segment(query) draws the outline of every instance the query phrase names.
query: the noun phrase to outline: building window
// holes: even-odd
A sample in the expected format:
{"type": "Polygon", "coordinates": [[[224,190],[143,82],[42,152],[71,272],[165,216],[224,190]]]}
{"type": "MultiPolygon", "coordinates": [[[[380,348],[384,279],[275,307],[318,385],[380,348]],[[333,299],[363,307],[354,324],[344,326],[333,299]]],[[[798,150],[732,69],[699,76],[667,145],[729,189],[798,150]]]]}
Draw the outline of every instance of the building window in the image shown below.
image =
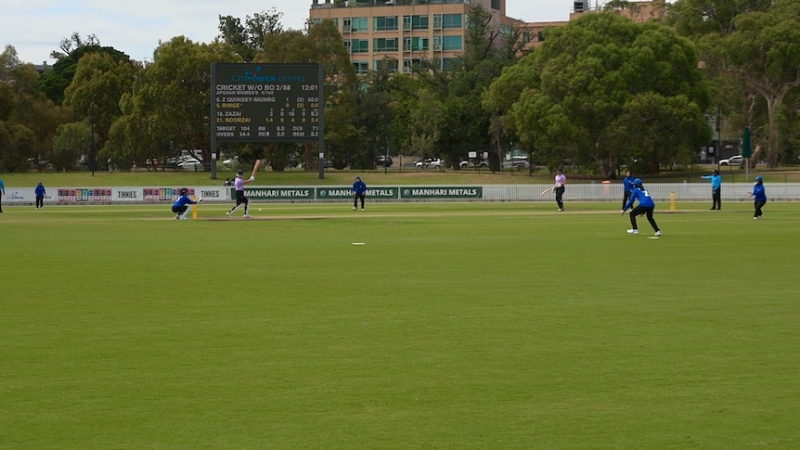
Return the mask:
{"type": "Polygon", "coordinates": [[[369,44],[368,40],[364,39],[353,39],[351,40],[344,40],[345,46],[349,49],[351,54],[360,53],[369,53],[369,44]]]}
{"type": "Polygon", "coordinates": [[[425,30],[429,29],[429,15],[414,15],[412,16],[403,16],[403,30],[425,30]]]}
{"type": "Polygon", "coordinates": [[[375,17],[373,20],[373,31],[394,31],[398,30],[398,16],[388,16],[384,17],[375,17]]]}
{"type": "Polygon", "coordinates": [[[463,49],[462,36],[444,36],[442,44],[444,51],[458,51],[463,49]]]}
{"type": "Polygon", "coordinates": [[[338,18],[330,19],[326,19],[316,18],[311,20],[312,24],[312,25],[316,25],[320,24],[326,20],[330,20],[332,22],[334,26],[337,30],[339,29],[338,24],[338,18]]]}
{"type": "Polygon", "coordinates": [[[441,68],[444,70],[450,70],[454,67],[455,63],[458,60],[455,58],[443,58],[441,61],[441,68]]]}
{"type": "Polygon", "coordinates": [[[355,69],[357,74],[364,74],[368,73],[369,69],[369,63],[366,61],[351,61],[355,69]]]}
{"type": "Polygon", "coordinates": [[[364,32],[368,31],[368,18],[344,18],[342,32],[346,33],[355,32],[364,32]]]}
{"type": "Polygon", "coordinates": [[[398,60],[394,59],[386,58],[381,60],[377,60],[373,62],[373,66],[374,70],[379,70],[383,66],[388,65],[390,73],[396,73],[398,69],[398,60]]]}
{"type": "Polygon", "coordinates": [[[442,51],[442,36],[434,36],[433,41],[433,50],[436,51],[442,51]]]}
{"type": "Polygon", "coordinates": [[[373,52],[394,52],[398,51],[398,38],[374,38],[373,41],[373,52]]]}
{"type": "Polygon", "coordinates": [[[462,14],[443,14],[442,17],[442,29],[461,29],[463,26],[462,14]]]}
{"type": "Polygon", "coordinates": [[[403,62],[403,73],[407,74],[411,74],[412,72],[412,68],[417,65],[421,63],[421,59],[404,59],[403,62]]]}
{"type": "Polygon", "coordinates": [[[501,0],[492,0],[491,3],[491,9],[498,10],[502,9],[501,8],[501,0]]]}
{"type": "Polygon", "coordinates": [[[404,44],[403,51],[422,51],[427,52],[429,49],[429,39],[421,37],[412,37],[408,38],[404,38],[404,44]]]}

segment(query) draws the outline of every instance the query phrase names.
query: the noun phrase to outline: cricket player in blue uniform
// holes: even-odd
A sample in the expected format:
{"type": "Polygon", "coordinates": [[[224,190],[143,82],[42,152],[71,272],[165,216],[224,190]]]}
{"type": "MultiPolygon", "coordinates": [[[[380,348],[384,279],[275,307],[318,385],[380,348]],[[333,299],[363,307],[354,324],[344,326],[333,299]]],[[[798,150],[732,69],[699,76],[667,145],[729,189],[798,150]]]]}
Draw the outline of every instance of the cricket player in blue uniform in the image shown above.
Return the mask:
{"type": "Polygon", "coordinates": [[[655,203],[648,192],[643,186],[642,179],[636,178],[634,181],[634,188],[628,202],[621,211],[622,216],[627,209],[631,208],[634,202],[638,200],[638,205],[630,211],[630,219],[632,228],[626,231],[630,234],[638,234],[638,229],[636,219],[637,215],[645,214],[649,223],[655,231],[655,236],[661,236],[662,234],[653,217],[653,212],[655,208],[655,203]]]}
{"type": "Polygon", "coordinates": [[[718,170],[714,169],[711,175],[701,176],[702,179],[711,179],[712,195],[712,202],[713,202],[711,210],[721,210],[721,186],[722,178],[718,170]]]}
{"type": "Polygon", "coordinates": [[[0,213],[2,213],[2,198],[5,194],[5,188],[4,183],[2,179],[0,179],[0,213]]]}
{"type": "Polygon", "coordinates": [[[359,198],[361,203],[361,210],[364,210],[364,205],[367,188],[366,184],[361,180],[360,176],[356,176],[355,181],[353,185],[352,191],[354,195],[354,205],[353,210],[356,210],[358,205],[359,198]]]}
{"type": "Polygon", "coordinates": [[[754,206],[755,210],[754,219],[761,219],[762,213],[762,207],[767,203],[767,198],[763,184],[763,176],[756,176],[754,185],[752,191],[747,193],[752,197],[754,197],[754,206]]]}
{"type": "Polygon", "coordinates": [[[201,199],[196,202],[192,200],[192,199],[188,197],[188,189],[183,187],[180,191],[180,197],[173,203],[172,208],[172,212],[177,214],[175,218],[180,220],[184,220],[188,219],[188,215],[192,210],[192,205],[193,205],[203,200],[201,199]]]}
{"type": "Polygon", "coordinates": [[[40,180],[35,188],[35,194],[36,210],[44,207],[43,201],[46,194],[46,190],[43,184],[40,180]]]}
{"type": "Polygon", "coordinates": [[[630,171],[626,171],[626,176],[623,180],[624,194],[622,204],[622,208],[624,208],[630,198],[632,192],[634,188],[634,182],[635,178],[632,175],[630,171]]]}

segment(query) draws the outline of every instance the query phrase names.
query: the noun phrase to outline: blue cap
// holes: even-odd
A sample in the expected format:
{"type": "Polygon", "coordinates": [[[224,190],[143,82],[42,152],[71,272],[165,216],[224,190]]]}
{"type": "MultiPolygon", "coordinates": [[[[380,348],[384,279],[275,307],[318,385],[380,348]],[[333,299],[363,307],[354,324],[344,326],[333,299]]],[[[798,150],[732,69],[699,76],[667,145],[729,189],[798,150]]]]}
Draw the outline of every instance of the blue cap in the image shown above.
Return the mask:
{"type": "Polygon", "coordinates": [[[639,178],[637,178],[633,180],[633,184],[636,186],[641,186],[643,183],[641,179],[639,178]]]}
{"type": "Polygon", "coordinates": [[[761,182],[763,181],[763,177],[761,176],[756,176],[754,181],[761,182]]]}
{"type": "Polygon", "coordinates": [[[354,178],[359,179],[360,179],[362,178],[358,175],[354,178]]]}

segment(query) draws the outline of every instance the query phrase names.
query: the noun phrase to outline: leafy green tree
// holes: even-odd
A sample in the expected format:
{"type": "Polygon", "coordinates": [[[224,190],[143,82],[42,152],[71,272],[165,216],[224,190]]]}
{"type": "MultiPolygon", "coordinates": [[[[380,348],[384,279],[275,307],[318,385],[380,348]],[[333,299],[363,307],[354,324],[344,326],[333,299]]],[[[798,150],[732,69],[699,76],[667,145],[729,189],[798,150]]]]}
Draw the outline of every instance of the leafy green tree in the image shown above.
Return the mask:
{"type": "Polygon", "coordinates": [[[108,53],[115,62],[130,62],[129,56],[111,47],[101,46],[99,40],[93,35],[86,40],[82,39],[78,33],[73,33],[71,38],[62,40],[61,52],[55,51],[50,55],[57,60],[51,70],[45,71],[39,80],[39,89],[58,106],[63,102],[66,89],[70,86],[77,70],[78,63],[83,56],[90,53],[108,53]]]}
{"type": "Polygon", "coordinates": [[[765,11],[771,6],[774,0],[679,0],[669,6],[665,15],[666,23],[675,28],[678,33],[685,36],[730,35],[736,28],[735,20],[737,16],[748,12],[765,11]]]}
{"type": "Polygon", "coordinates": [[[131,92],[134,78],[134,67],[130,61],[117,61],[108,53],[99,52],[86,54],[78,63],[75,75],[70,85],[65,91],[64,105],[71,108],[81,118],[94,123],[95,132],[99,135],[100,147],[108,138],[108,132],[114,120],[122,114],[120,107],[120,100],[125,93],[131,92]]]}
{"type": "Polygon", "coordinates": [[[724,50],[728,37],[737,30],[736,21],[738,16],[751,12],[768,11],[774,0],[678,0],[668,8],[665,21],[681,34],[693,40],[697,47],[701,64],[701,72],[708,83],[713,109],[705,113],[714,116],[718,115],[722,120],[717,123],[717,135],[724,140],[727,133],[728,139],[739,136],[745,126],[750,127],[755,151],[750,164],[755,164],[769,135],[769,122],[766,105],[759,94],[752,89],[726,57],[724,50]]]}
{"type": "Polygon", "coordinates": [[[16,108],[16,99],[12,85],[10,82],[0,81],[0,121],[6,121],[11,118],[16,108]]]}
{"type": "Polygon", "coordinates": [[[12,122],[0,121],[0,142],[4,143],[2,151],[0,151],[0,172],[24,172],[28,170],[28,159],[36,150],[36,137],[30,129],[22,125],[16,124],[12,122]]]}
{"type": "Polygon", "coordinates": [[[784,102],[787,97],[800,86],[800,2],[789,0],[776,0],[767,12],[753,12],[737,16],[735,20],[736,30],[725,38],[719,50],[728,64],[728,69],[737,72],[750,88],[761,96],[766,104],[769,124],[767,159],[769,167],[777,166],[785,149],[785,136],[780,132],[787,128],[787,106],[784,102]]]}
{"type": "Polygon", "coordinates": [[[269,12],[265,11],[246,17],[243,25],[240,18],[236,18],[232,16],[219,16],[219,24],[220,38],[232,46],[234,50],[241,58],[243,62],[252,62],[257,54],[264,51],[264,43],[267,36],[283,32],[280,20],[284,14],[273,8],[269,12]]]}
{"type": "Polygon", "coordinates": [[[52,139],[59,124],[69,121],[71,117],[69,110],[56,106],[38,90],[39,75],[33,64],[21,64],[16,56],[16,52],[12,47],[8,47],[0,57],[0,83],[6,87],[0,90],[0,102],[6,105],[0,114],[4,123],[4,133],[7,137],[9,144],[4,151],[4,170],[24,171],[29,169],[28,159],[37,170],[43,170],[52,148],[52,139]]]}
{"type": "Polygon", "coordinates": [[[484,98],[484,105],[508,112],[507,126],[516,131],[522,146],[546,152],[551,165],[559,165],[563,159],[576,158],[578,163],[593,164],[604,177],[614,177],[618,166],[635,158],[634,149],[622,143],[638,142],[651,163],[650,170],[657,171],[660,166],[689,158],[692,150],[708,142],[711,133],[702,114],[709,104],[707,89],[697,70],[697,58],[693,44],[660,23],[652,22],[637,24],[614,13],[604,12],[587,15],[549,33],[547,41],[535,52],[523,58],[519,69],[506,71],[492,86],[484,98]],[[626,127],[620,118],[631,117],[631,111],[641,111],[643,104],[654,109],[648,113],[649,120],[656,122],[644,128],[626,127]],[[509,108],[514,90],[521,88],[520,95],[509,108]],[[672,129],[682,131],[674,136],[658,136],[672,129]],[[678,121],[670,126],[657,123],[667,118],[678,121]],[[658,143],[667,141],[673,144],[665,148],[658,143]]]}
{"type": "MultiPolygon", "coordinates": [[[[449,165],[458,170],[460,160],[466,159],[469,151],[491,149],[493,169],[499,169],[499,160],[496,156],[497,149],[491,148],[492,136],[490,129],[493,121],[492,112],[480,107],[482,94],[502,72],[503,68],[514,63],[519,50],[518,43],[519,31],[514,32],[504,38],[492,25],[492,14],[477,4],[470,8],[466,20],[467,27],[464,52],[447,68],[442,67],[439,60],[425,61],[413,69],[423,86],[436,96],[441,105],[441,129],[425,138],[425,142],[433,142],[435,155],[444,156],[449,165]]],[[[430,129],[428,124],[420,124],[417,130],[430,129]]]]}
{"type": "Polygon", "coordinates": [[[240,59],[226,43],[198,44],[180,35],[162,44],[155,50],[153,63],[149,64],[136,74],[132,95],[123,95],[121,99],[122,110],[125,114],[119,129],[114,131],[112,138],[113,159],[127,160],[131,156],[125,153],[124,146],[139,148],[143,143],[154,148],[153,153],[163,156],[177,156],[169,154],[171,149],[199,149],[202,153],[202,161],[209,161],[210,142],[208,116],[210,109],[210,67],[212,62],[236,62],[240,59]]]}
{"type": "MultiPolygon", "coordinates": [[[[75,169],[77,163],[82,155],[87,155],[93,141],[91,125],[85,122],[73,122],[60,125],[57,129],[50,157],[50,162],[55,170],[59,171],[75,169]]],[[[97,136],[93,137],[96,141],[97,136]]]]}

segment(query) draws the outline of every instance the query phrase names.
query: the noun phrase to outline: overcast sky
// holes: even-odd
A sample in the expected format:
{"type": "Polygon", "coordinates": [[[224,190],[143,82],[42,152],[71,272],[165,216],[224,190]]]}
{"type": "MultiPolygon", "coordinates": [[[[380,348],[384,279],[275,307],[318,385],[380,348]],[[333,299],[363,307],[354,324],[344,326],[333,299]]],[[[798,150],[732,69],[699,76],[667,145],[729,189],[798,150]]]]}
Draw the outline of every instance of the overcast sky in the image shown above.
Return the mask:
{"type": "MultiPolygon", "coordinates": [[[[3,50],[8,45],[15,47],[22,62],[40,64],[44,61],[55,62],[49,58],[51,52],[59,49],[60,41],[76,32],[83,37],[94,34],[103,46],[111,46],[137,60],[150,60],[154,50],[161,42],[182,35],[196,42],[208,43],[218,36],[218,15],[230,15],[244,20],[246,16],[275,8],[283,14],[282,23],[285,29],[301,29],[309,15],[311,0],[291,0],[258,2],[233,0],[196,0],[191,2],[176,0],[72,0],[3,0],[0,10],[0,44],[3,50]]],[[[574,0],[507,0],[507,15],[528,22],[553,21],[567,21],[574,0]]]]}

